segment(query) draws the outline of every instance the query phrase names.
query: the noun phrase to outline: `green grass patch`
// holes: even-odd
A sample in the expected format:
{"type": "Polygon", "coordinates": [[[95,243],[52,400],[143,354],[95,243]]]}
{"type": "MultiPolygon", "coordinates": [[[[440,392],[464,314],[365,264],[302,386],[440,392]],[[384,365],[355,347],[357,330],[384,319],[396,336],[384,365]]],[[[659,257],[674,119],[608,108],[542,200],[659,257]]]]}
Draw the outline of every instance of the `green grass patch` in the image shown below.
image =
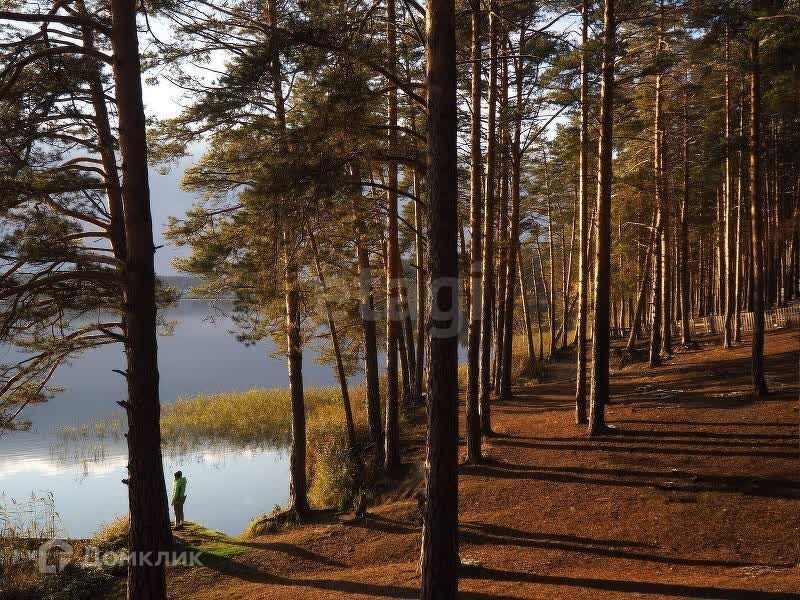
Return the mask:
{"type": "Polygon", "coordinates": [[[176,541],[182,550],[200,552],[200,562],[204,564],[212,564],[221,560],[227,560],[246,553],[251,549],[239,538],[227,535],[221,532],[215,531],[194,523],[187,522],[181,529],[175,531],[176,541]]]}

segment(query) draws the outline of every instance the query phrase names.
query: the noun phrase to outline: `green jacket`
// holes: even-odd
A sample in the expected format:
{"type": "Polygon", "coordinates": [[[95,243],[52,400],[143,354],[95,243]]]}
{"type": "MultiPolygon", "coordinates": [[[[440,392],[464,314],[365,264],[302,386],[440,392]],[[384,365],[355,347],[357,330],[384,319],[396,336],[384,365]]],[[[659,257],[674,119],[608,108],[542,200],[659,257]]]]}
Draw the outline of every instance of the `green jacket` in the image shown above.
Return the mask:
{"type": "Polygon", "coordinates": [[[187,484],[187,480],[185,477],[181,477],[176,479],[173,484],[172,503],[180,502],[184,502],[186,497],[185,493],[187,484]]]}

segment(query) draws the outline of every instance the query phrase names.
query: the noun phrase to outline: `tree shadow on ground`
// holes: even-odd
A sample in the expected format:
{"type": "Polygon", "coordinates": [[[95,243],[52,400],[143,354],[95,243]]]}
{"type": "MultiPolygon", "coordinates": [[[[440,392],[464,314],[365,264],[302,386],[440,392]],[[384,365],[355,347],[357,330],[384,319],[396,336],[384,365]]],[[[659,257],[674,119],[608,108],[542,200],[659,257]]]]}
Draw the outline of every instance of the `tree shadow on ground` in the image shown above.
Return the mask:
{"type": "Polygon", "coordinates": [[[461,531],[461,537],[464,542],[477,545],[499,546],[503,545],[578,553],[611,558],[641,561],[680,566],[709,567],[724,567],[733,568],[753,566],[764,566],[760,563],[749,563],[737,561],[698,559],[666,556],[650,552],[621,549],[625,547],[622,541],[583,538],[535,533],[492,525],[471,524],[461,531]]]}
{"type": "MultiPolygon", "coordinates": [[[[800,599],[800,594],[767,592],[752,590],[637,581],[570,577],[521,572],[463,565],[459,568],[461,579],[483,580],[583,588],[587,598],[591,590],[613,591],[627,593],[650,594],[674,597],[717,599],[722,600],[757,600],[800,599]]],[[[418,587],[387,584],[376,584],[340,579],[320,579],[285,577],[270,574],[261,569],[226,558],[219,558],[213,562],[203,566],[228,576],[252,583],[267,585],[302,587],[343,594],[395,598],[419,598],[418,587]]],[[[465,591],[458,594],[463,600],[522,600],[520,596],[465,591]]]]}
{"type": "Polygon", "coordinates": [[[714,492],[771,498],[800,499],[800,481],[776,477],[709,475],[676,470],[667,472],[632,469],[606,468],[595,468],[572,466],[545,466],[523,465],[493,461],[494,462],[464,468],[469,474],[482,476],[515,479],[526,479],[585,485],[656,488],[691,493],[714,492]]]}
{"type": "Polygon", "coordinates": [[[242,541],[237,543],[238,545],[260,550],[280,552],[286,554],[295,558],[317,563],[327,566],[340,568],[348,566],[343,563],[329,558],[300,546],[293,544],[277,542],[264,542],[242,541]]]}
{"type": "Polygon", "coordinates": [[[625,593],[648,594],[673,597],[730,600],[759,600],[800,599],[800,594],[740,589],[638,581],[571,577],[528,573],[478,567],[462,567],[462,573],[464,577],[477,580],[502,581],[513,583],[527,583],[581,588],[586,590],[581,597],[591,597],[589,590],[599,590],[625,593]]]}
{"type": "MultiPolygon", "coordinates": [[[[790,429],[794,432],[798,427],[798,423],[788,422],[748,422],[716,421],[712,422],[706,421],[672,420],[648,420],[627,418],[625,419],[616,419],[614,423],[625,423],[642,424],[663,425],[667,426],[676,425],[681,425],[703,427],[742,427],[765,428],[785,428],[790,429]]],[[[693,432],[698,434],[706,432],[693,432]]]]}
{"type": "MultiPolygon", "coordinates": [[[[799,439],[795,436],[789,436],[779,439],[770,438],[764,439],[738,439],[730,438],[706,439],[704,434],[691,438],[667,439],[680,436],[662,436],[657,433],[642,432],[632,435],[615,427],[603,436],[592,440],[601,449],[605,443],[628,444],[664,444],[681,447],[686,446],[694,446],[710,448],[716,447],[733,449],[738,448],[744,448],[770,450],[793,450],[797,448],[799,439]]],[[[552,437],[537,437],[526,438],[533,442],[551,443],[576,442],[580,443],[586,441],[586,436],[552,437]]],[[[752,438],[757,436],[741,436],[752,438]]]]}
{"type": "Polygon", "coordinates": [[[640,381],[624,381],[629,376],[641,377],[642,373],[624,371],[612,378],[611,393],[616,403],[637,403],[643,400],[649,402],[659,401],[664,402],[666,398],[654,399],[646,397],[654,391],[642,389],[648,388],[677,386],[681,388],[673,401],[681,401],[682,407],[723,408],[734,406],[744,406],[753,402],[769,401],[773,397],[792,393],[796,390],[798,372],[797,367],[798,351],[786,351],[769,355],[764,359],[772,394],[765,399],[757,400],[752,395],[750,357],[728,357],[718,360],[705,360],[699,365],[693,362],[677,362],[646,370],[655,380],[649,385],[643,386],[640,381]],[[726,389],[736,390],[730,395],[719,397],[709,397],[707,393],[692,391],[709,387],[710,381],[726,389]]]}
{"type": "Polygon", "coordinates": [[[596,439],[571,442],[569,438],[561,438],[565,442],[541,442],[531,437],[530,441],[512,440],[499,440],[493,443],[498,446],[503,446],[555,451],[586,451],[632,453],[665,455],[700,456],[745,457],[796,459],[800,458],[800,451],[787,451],[750,449],[746,450],[698,448],[668,447],[662,444],[646,445],[636,442],[640,445],[628,445],[624,442],[607,437],[601,440],[596,439]]]}
{"type": "MultiPolygon", "coordinates": [[[[223,574],[246,582],[265,585],[302,587],[331,592],[337,592],[354,596],[366,596],[415,599],[419,597],[419,588],[415,587],[390,584],[376,584],[343,579],[286,577],[271,574],[255,566],[239,562],[234,559],[215,557],[217,559],[202,566],[223,574]]],[[[519,597],[475,592],[461,592],[458,597],[467,600],[521,600],[519,597]]]]}
{"type": "Polygon", "coordinates": [[[389,519],[373,513],[368,513],[365,519],[351,521],[346,524],[351,527],[360,528],[390,534],[414,534],[419,533],[420,528],[403,522],[389,519]]]}
{"type": "Polygon", "coordinates": [[[526,531],[499,525],[482,523],[474,521],[463,521],[459,524],[460,528],[468,532],[490,535],[499,537],[520,538],[531,540],[567,543],[614,548],[628,548],[632,547],[647,548],[655,548],[652,544],[634,540],[621,540],[592,538],[567,534],[557,534],[526,531]]]}

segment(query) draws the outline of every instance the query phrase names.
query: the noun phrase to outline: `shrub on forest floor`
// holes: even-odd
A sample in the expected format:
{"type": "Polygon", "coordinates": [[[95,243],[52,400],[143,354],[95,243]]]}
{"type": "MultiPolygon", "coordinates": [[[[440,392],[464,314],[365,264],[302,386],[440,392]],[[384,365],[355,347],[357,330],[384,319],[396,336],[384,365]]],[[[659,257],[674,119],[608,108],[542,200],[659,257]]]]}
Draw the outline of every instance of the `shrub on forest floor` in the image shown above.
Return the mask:
{"type": "MultiPolygon", "coordinates": [[[[527,342],[527,338],[525,334],[515,333],[513,345],[512,364],[512,385],[517,385],[541,381],[548,359],[543,362],[537,354],[537,359],[531,362],[529,358],[527,342]]],[[[460,363],[458,369],[458,375],[459,387],[462,389],[466,388],[468,373],[468,365],[465,363],[460,363]]],[[[534,349],[538,352],[538,337],[534,336],[534,349]]]]}

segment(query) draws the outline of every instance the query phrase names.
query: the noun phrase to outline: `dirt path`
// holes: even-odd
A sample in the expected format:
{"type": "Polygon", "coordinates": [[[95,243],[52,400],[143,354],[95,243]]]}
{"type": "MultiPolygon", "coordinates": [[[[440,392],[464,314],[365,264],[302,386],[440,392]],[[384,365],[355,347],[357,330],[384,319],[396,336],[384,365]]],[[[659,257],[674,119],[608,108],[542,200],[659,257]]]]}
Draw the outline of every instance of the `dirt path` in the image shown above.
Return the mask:
{"type": "MultiPolygon", "coordinates": [[[[556,365],[545,383],[517,390],[513,401],[495,406],[494,422],[498,435],[490,441],[487,465],[460,470],[462,597],[476,599],[547,598],[688,598],[749,599],[800,598],[800,474],[798,470],[798,366],[800,335],[796,332],[769,333],[766,344],[768,381],[775,393],[768,401],[754,402],[749,395],[749,345],[728,352],[714,345],[681,354],[654,372],[635,364],[613,374],[613,403],[607,416],[616,431],[600,441],[591,441],[571,423],[574,376],[571,363],[556,365]]],[[[253,540],[249,552],[197,569],[172,569],[169,578],[171,598],[291,598],[417,598],[420,529],[416,501],[406,498],[374,508],[365,523],[346,524],[329,517],[299,529],[253,540]]]]}

